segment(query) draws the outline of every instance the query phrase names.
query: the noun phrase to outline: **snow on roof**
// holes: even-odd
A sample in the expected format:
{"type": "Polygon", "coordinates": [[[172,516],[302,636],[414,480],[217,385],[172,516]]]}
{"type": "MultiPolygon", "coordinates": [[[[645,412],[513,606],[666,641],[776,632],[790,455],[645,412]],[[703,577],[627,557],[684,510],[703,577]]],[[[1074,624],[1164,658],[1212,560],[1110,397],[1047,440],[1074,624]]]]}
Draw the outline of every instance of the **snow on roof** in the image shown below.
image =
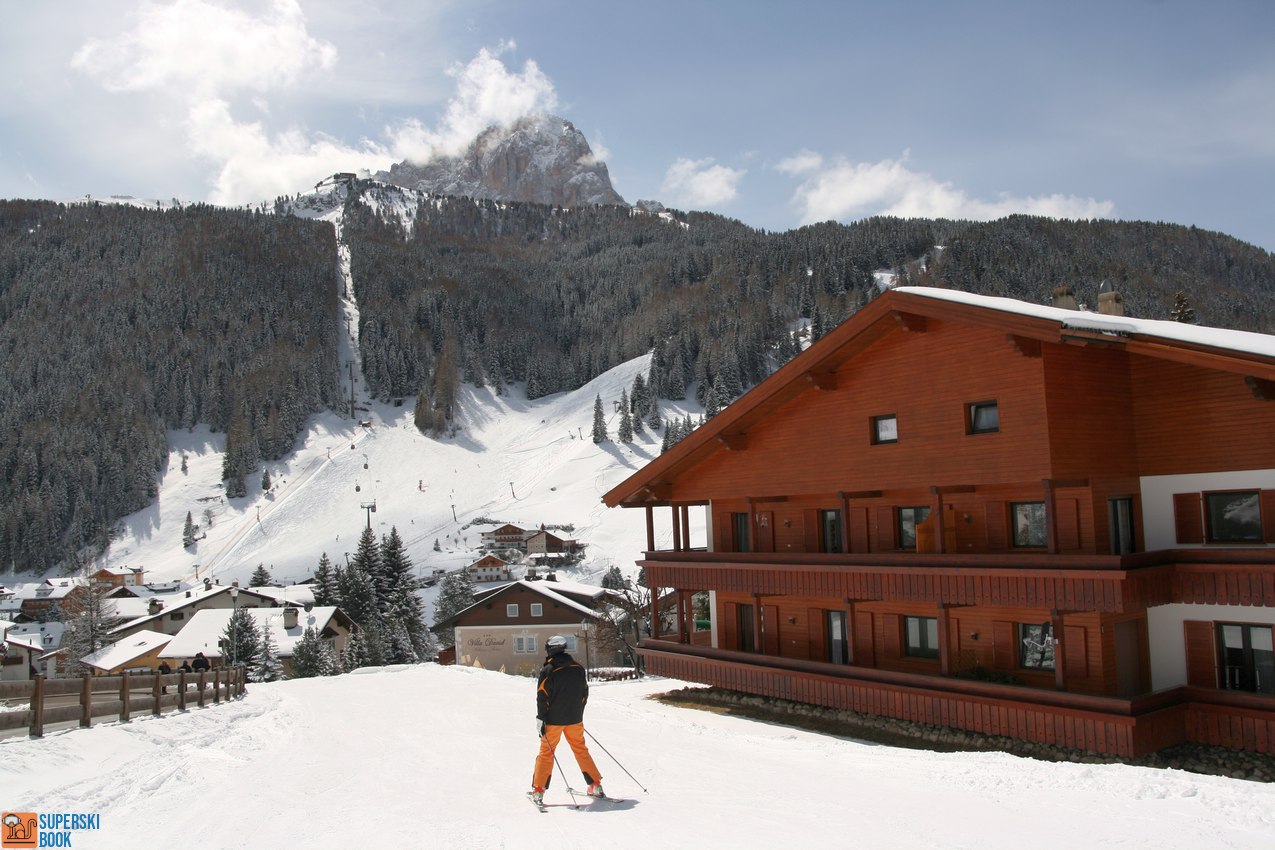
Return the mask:
{"type": "Polygon", "coordinates": [[[41,641],[40,646],[45,649],[60,645],[65,628],[65,623],[57,621],[42,623],[33,622],[14,625],[9,630],[9,636],[20,635],[34,635],[41,641]]]}
{"type": "Polygon", "coordinates": [[[112,670],[126,665],[130,662],[168,643],[173,639],[171,635],[149,630],[142,630],[103,648],[81,659],[86,664],[101,670],[112,670]]]}
{"type": "MultiPolygon", "coordinates": [[[[597,616],[597,611],[570,598],[563,594],[570,593],[587,596],[595,600],[606,593],[605,589],[597,586],[555,581],[530,581],[522,579],[513,582],[503,583],[492,588],[489,592],[479,595],[484,602],[492,598],[498,593],[516,586],[520,586],[544,596],[564,606],[591,617],[597,616]]],[[[463,611],[452,617],[453,621],[465,612],[463,611]]]]}
{"type": "MultiPolygon", "coordinates": [[[[196,613],[161,653],[162,658],[193,658],[199,651],[209,658],[221,657],[220,642],[234,609],[205,609],[196,613]]],[[[253,619],[259,631],[269,629],[280,657],[291,656],[297,642],[302,638],[308,626],[320,631],[327,625],[337,610],[335,606],[318,606],[307,612],[301,608],[297,609],[297,625],[289,629],[284,628],[284,608],[244,608],[253,619]]]]}
{"type": "Polygon", "coordinates": [[[248,589],[272,598],[281,604],[286,604],[303,606],[307,604],[315,604],[313,585],[289,585],[282,587],[271,586],[253,587],[248,589]]]}
{"type": "Polygon", "coordinates": [[[898,287],[892,291],[918,296],[967,304],[974,306],[1059,322],[1067,328],[1125,335],[1136,334],[1197,345],[1201,345],[1275,358],[1275,336],[1264,334],[1196,325],[1169,320],[1144,319],[1073,310],[1041,305],[1004,297],[982,295],[956,290],[927,287],[898,287]]]}
{"type": "MultiPolygon", "coordinates": [[[[145,614],[126,621],[112,629],[111,633],[133,627],[143,622],[161,617],[173,611],[181,610],[200,601],[232,590],[232,586],[224,585],[214,585],[208,589],[201,587],[176,594],[162,595],[157,594],[147,599],[159,597],[166,603],[159,612],[145,614]]],[[[259,589],[238,588],[238,592],[268,602],[274,601],[270,596],[258,592],[259,589]]]]}
{"type": "Polygon", "coordinates": [[[29,650],[39,652],[43,652],[45,648],[40,635],[36,634],[5,634],[4,642],[23,647],[29,650]]]}

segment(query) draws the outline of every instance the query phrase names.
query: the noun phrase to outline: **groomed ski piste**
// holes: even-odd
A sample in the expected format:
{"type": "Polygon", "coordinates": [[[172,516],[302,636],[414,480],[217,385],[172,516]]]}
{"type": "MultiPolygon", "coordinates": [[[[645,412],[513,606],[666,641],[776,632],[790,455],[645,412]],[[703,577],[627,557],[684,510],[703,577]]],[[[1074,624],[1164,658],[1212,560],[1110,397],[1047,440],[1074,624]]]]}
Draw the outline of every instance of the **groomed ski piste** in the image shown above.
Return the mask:
{"type": "MultiPolygon", "coordinates": [[[[465,848],[469,850],[649,850],[654,847],[737,848],[787,847],[1052,849],[1267,850],[1275,845],[1275,785],[1123,765],[1052,764],[999,753],[939,753],[877,745],[656,702],[646,697],[684,684],[660,679],[593,684],[585,727],[636,779],[636,783],[590,740],[607,791],[626,801],[574,807],[557,770],[545,798],[550,810],[542,815],[524,801],[538,747],[533,680],[479,669],[430,665],[366,670],[336,677],[252,685],[243,699],[178,714],[0,743],[0,796],[6,811],[99,814],[100,829],[72,834],[72,847],[105,850],[146,847],[251,848],[465,848]]],[[[560,745],[557,757],[573,788],[585,787],[568,747],[560,745]]]]}

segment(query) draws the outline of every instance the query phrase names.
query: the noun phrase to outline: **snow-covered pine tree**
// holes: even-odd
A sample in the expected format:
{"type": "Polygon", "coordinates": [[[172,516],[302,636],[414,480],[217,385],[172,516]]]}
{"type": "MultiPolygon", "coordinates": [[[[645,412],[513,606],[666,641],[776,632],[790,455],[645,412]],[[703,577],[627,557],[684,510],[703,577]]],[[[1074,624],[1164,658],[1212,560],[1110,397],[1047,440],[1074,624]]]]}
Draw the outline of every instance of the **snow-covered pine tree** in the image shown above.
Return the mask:
{"type": "Polygon", "coordinates": [[[419,583],[412,571],[412,562],[406,553],[396,527],[392,527],[390,534],[382,541],[382,558],[385,570],[391,581],[387,614],[402,627],[413,649],[413,653],[421,658],[430,657],[425,655],[429,647],[429,633],[424,618],[423,602],[418,594],[419,583]]]}
{"type": "Polygon", "coordinates": [[[235,608],[221,636],[223,662],[230,664],[244,664],[251,670],[259,661],[261,638],[254,619],[247,608],[235,608]]]}
{"type": "Polygon", "coordinates": [[[654,432],[658,433],[661,429],[663,422],[660,412],[657,398],[653,394],[649,401],[648,408],[645,414],[648,427],[654,432]]]}
{"type": "Polygon", "coordinates": [[[592,433],[592,439],[595,444],[599,444],[607,439],[607,431],[606,424],[602,402],[599,394],[595,399],[592,433]]]}
{"type": "MultiPolygon", "coordinates": [[[[364,526],[357,548],[350,561],[350,567],[362,571],[371,579],[375,600],[375,610],[378,615],[384,614],[388,607],[390,584],[390,579],[385,571],[380,549],[374,533],[369,526],[364,526]]],[[[366,621],[355,618],[357,622],[363,623],[366,621]]]]}
{"type": "Polygon", "coordinates": [[[195,545],[196,539],[195,537],[196,529],[193,519],[192,513],[188,511],[184,526],[182,540],[184,548],[189,548],[195,545]]]}
{"type": "Polygon", "coordinates": [[[315,604],[320,606],[341,605],[339,587],[336,573],[325,551],[321,556],[313,577],[313,589],[315,604]]]}
{"type": "Polygon", "coordinates": [[[472,576],[466,568],[448,573],[442,580],[439,594],[435,601],[433,613],[435,625],[443,622],[473,604],[475,600],[472,576]]]}
{"type": "Polygon", "coordinates": [[[361,630],[356,629],[351,634],[345,646],[340,661],[343,672],[351,672],[368,665],[367,654],[364,647],[361,630]]]}
{"type": "Polygon", "coordinates": [[[622,390],[620,410],[620,422],[617,434],[619,441],[623,443],[632,443],[634,436],[634,432],[632,416],[629,407],[629,399],[626,391],[622,390]]]}
{"type": "Polygon", "coordinates": [[[273,682],[282,678],[282,665],[278,657],[278,648],[271,629],[267,626],[261,630],[260,650],[258,656],[257,663],[251,672],[252,681],[263,682],[273,682]]]}
{"type": "Polygon", "coordinates": [[[376,591],[372,577],[356,561],[352,560],[345,570],[338,568],[341,605],[346,614],[358,625],[365,626],[375,621],[379,616],[376,591]]]}
{"type": "Polygon", "coordinates": [[[261,490],[267,492],[271,489],[272,483],[271,477],[267,468],[263,472],[261,480],[261,490]]]}
{"type": "Polygon", "coordinates": [[[264,587],[269,586],[273,583],[273,579],[268,569],[265,568],[263,563],[259,563],[251,575],[248,586],[251,587],[264,587]]]}
{"type": "Polygon", "coordinates": [[[1195,312],[1186,294],[1182,291],[1178,291],[1174,297],[1174,303],[1170,313],[1170,319],[1178,322],[1195,324],[1197,320],[1195,312]]]}
{"type": "Polygon", "coordinates": [[[313,626],[307,626],[302,637],[294,647],[292,678],[305,678],[332,675],[340,671],[331,649],[322,639],[318,631],[313,626]]]}

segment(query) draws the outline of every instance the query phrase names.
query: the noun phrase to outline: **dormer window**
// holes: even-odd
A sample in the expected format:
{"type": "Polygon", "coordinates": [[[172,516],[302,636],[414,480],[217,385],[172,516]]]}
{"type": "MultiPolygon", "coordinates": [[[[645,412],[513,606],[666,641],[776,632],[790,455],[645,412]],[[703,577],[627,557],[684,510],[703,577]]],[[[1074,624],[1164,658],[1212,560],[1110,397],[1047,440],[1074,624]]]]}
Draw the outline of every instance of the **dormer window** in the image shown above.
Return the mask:
{"type": "Polygon", "coordinates": [[[999,424],[998,405],[996,400],[971,403],[967,407],[967,434],[995,433],[999,431],[999,424]]]}

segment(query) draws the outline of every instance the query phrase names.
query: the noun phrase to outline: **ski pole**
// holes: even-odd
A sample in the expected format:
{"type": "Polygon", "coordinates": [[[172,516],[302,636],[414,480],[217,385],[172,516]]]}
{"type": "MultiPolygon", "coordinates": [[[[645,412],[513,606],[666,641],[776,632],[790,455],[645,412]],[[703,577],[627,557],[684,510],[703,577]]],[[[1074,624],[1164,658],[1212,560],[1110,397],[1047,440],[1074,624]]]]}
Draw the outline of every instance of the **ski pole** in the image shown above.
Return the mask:
{"type": "Polygon", "coordinates": [[[645,793],[650,793],[618,760],[586,728],[584,731],[594,743],[606,753],[641,789],[645,793]]]}
{"type": "Polygon", "coordinates": [[[566,788],[573,801],[573,807],[579,808],[579,804],[576,800],[576,792],[570,785],[569,781],[566,776],[557,757],[555,752],[553,756],[555,764],[566,788]]]}

